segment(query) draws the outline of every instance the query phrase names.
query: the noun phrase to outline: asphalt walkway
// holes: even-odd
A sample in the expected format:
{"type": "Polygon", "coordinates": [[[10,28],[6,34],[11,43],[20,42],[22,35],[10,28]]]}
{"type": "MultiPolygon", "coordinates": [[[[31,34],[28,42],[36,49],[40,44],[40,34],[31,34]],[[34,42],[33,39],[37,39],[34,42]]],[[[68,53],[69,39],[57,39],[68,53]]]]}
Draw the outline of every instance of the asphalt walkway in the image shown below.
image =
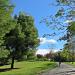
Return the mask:
{"type": "Polygon", "coordinates": [[[41,75],[75,75],[75,68],[73,66],[65,64],[66,63],[61,63],[60,67],[58,67],[52,70],[48,70],[48,72],[42,73],[39,74],[41,75]]]}

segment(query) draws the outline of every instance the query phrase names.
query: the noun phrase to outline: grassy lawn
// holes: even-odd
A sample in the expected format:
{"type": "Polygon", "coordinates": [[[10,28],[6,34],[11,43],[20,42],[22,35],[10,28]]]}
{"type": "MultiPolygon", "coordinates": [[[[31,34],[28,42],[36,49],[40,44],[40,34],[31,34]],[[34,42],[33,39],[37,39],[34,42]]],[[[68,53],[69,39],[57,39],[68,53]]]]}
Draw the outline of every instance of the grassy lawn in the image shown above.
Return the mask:
{"type": "Polygon", "coordinates": [[[8,65],[0,67],[0,75],[35,75],[40,72],[47,69],[51,69],[57,66],[56,65],[56,64],[52,62],[47,61],[43,61],[31,62],[24,61],[22,62],[16,62],[15,65],[15,69],[11,70],[9,69],[10,67],[10,65],[8,65]]]}

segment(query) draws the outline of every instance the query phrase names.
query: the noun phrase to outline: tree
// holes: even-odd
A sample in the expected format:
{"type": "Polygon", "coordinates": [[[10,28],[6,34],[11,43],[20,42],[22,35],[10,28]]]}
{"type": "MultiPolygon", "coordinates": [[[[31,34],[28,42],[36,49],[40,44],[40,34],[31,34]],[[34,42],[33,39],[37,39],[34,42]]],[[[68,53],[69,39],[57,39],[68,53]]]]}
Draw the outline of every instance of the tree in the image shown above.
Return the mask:
{"type": "Polygon", "coordinates": [[[71,50],[70,50],[72,54],[72,64],[74,60],[75,61],[74,57],[75,55],[74,56],[75,52],[75,22],[74,21],[70,23],[68,24],[70,24],[67,29],[71,35],[70,39],[70,43],[69,43],[71,46],[71,50]]]}
{"type": "Polygon", "coordinates": [[[10,0],[0,0],[0,46],[3,42],[3,36],[10,31],[12,27],[14,27],[15,24],[11,24],[15,22],[11,22],[15,20],[12,20],[11,15],[13,10],[13,6],[10,2],[10,0]],[[9,24],[9,22],[10,22],[10,23],[9,24]]]}
{"type": "Polygon", "coordinates": [[[52,60],[53,60],[54,56],[54,53],[51,51],[45,55],[46,58],[52,60]]]}
{"type": "Polygon", "coordinates": [[[44,56],[40,54],[37,54],[37,58],[39,59],[43,59],[44,56]]]}
{"type": "MultiPolygon", "coordinates": [[[[62,6],[61,5],[62,9],[61,10],[63,11],[59,12],[64,14],[58,15],[58,13],[56,14],[58,18],[59,17],[60,17],[66,20],[67,21],[65,22],[69,24],[66,24],[66,27],[67,32],[66,33],[66,38],[65,36],[61,39],[63,40],[67,40],[68,45],[68,49],[70,53],[69,55],[72,55],[72,59],[69,60],[74,61],[74,52],[75,46],[74,48],[75,42],[74,43],[75,30],[75,20],[74,22],[75,16],[75,5],[74,7],[75,1],[73,0],[57,0],[60,6],[61,4],[62,6]],[[65,7],[66,7],[66,8],[65,9],[65,7]]],[[[64,26],[65,24],[63,25],[61,26],[64,26]]],[[[67,55],[68,55],[68,54],[67,53],[67,55]]]]}
{"type": "Polygon", "coordinates": [[[5,35],[4,40],[5,40],[4,44],[9,51],[10,51],[10,55],[12,59],[11,68],[12,70],[14,67],[14,60],[17,59],[17,58],[22,56],[26,54],[28,50],[30,50],[31,48],[31,50],[35,49],[38,45],[38,42],[39,44],[37,37],[38,39],[38,34],[37,30],[34,25],[34,21],[32,17],[28,15],[23,14],[25,13],[20,13],[19,16],[15,16],[14,19],[15,19],[17,23],[16,22],[16,27],[10,31],[10,32],[5,35]]]}
{"type": "Polygon", "coordinates": [[[59,38],[58,40],[64,40],[65,41],[66,40],[69,45],[73,45],[71,47],[70,46],[68,50],[73,51],[72,53],[74,53],[74,40],[73,39],[75,35],[74,32],[75,34],[74,30],[75,32],[75,0],[55,0],[55,3],[49,4],[53,6],[53,7],[57,7],[58,8],[55,14],[49,16],[43,19],[42,22],[46,23],[47,26],[50,26],[48,27],[54,31],[50,34],[45,34],[44,37],[47,36],[52,36],[50,37],[57,36],[58,34],[59,38]],[[64,33],[64,37],[63,35],[64,33]]]}
{"type": "Polygon", "coordinates": [[[35,55],[36,51],[34,50],[29,50],[27,53],[27,60],[33,60],[37,57],[35,55]]]}
{"type": "Polygon", "coordinates": [[[8,59],[9,51],[5,49],[5,48],[1,46],[0,49],[0,65],[4,65],[8,63],[8,59]]]}

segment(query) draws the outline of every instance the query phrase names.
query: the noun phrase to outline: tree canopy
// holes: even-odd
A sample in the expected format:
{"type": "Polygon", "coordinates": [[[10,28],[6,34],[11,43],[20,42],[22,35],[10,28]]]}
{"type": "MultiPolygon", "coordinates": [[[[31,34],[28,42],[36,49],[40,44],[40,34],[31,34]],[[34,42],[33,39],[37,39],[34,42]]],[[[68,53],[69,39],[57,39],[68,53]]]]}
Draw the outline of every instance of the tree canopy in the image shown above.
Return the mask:
{"type": "Polygon", "coordinates": [[[14,29],[10,30],[10,32],[5,35],[4,40],[5,40],[4,43],[5,47],[6,45],[6,50],[7,48],[10,52],[10,54],[12,58],[12,67],[10,68],[13,68],[14,60],[15,59],[19,59],[19,56],[21,59],[22,56],[26,54],[28,50],[32,50],[37,48],[35,47],[37,47],[39,43],[38,38],[38,34],[37,30],[34,25],[34,21],[32,17],[28,15],[23,14],[25,13],[20,13],[19,16],[16,16],[15,14],[14,20],[16,21],[16,25],[14,29]]]}
{"type": "Polygon", "coordinates": [[[12,18],[11,15],[13,11],[13,5],[11,3],[10,0],[0,0],[0,44],[3,43],[3,40],[2,39],[3,39],[3,36],[11,30],[11,28],[13,28],[15,24],[14,24],[14,20],[12,20],[12,18]],[[13,22],[12,21],[13,21],[13,22]],[[13,24],[13,25],[12,25],[13,24]]]}

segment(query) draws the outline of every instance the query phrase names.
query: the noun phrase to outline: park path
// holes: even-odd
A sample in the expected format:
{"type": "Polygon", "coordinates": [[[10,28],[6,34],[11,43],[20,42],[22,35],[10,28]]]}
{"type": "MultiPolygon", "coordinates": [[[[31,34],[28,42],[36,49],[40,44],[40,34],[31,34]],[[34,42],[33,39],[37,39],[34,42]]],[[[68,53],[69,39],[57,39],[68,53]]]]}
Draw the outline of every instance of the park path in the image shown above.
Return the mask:
{"type": "Polygon", "coordinates": [[[75,68],[72,66],[68,65],[64,63],[62,63],[61,66],[56,68],[52,70],[48,70],[48,72],[42,73],[39,74],[41,75],[75,75],[75,68]]]}

